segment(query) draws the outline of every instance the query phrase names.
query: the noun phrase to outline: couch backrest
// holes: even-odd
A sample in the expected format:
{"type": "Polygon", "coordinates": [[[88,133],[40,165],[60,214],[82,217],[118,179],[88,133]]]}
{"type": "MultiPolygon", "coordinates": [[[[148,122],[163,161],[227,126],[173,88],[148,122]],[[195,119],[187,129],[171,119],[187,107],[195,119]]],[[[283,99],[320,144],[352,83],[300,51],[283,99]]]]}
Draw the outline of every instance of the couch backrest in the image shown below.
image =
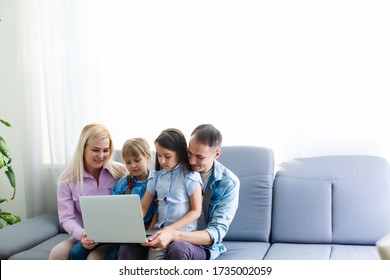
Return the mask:
{"type": "Polygon", "coordinates": [[[388,162],[382,158],[374,156],[325,156],[321,157],[301,158],[282,163],[275,176],[274,188],[271,242],[310,243],[334,243],[343,244],[374,245],[376,241],[390,231],[390,170],[388,162]]]}
{"type": "Polygon", "coordinates": [[[217,160],[237,175],[240,180],[240,184],[239,205],[234,219],[224,240],[234,240],[257,241],[269,242],[271,223],[272,197],[272,191],[274,176],[274,155],[272,150],[268,148],[251,146],[223,146],[221,156],[217,160]]]}

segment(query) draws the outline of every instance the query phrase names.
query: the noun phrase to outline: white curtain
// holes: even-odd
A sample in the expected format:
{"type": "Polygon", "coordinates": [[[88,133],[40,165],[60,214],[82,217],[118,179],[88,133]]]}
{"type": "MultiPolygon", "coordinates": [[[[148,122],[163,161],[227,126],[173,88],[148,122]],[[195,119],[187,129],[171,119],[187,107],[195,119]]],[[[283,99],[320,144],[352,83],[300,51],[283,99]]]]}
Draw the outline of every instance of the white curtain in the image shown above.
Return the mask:
{"type": "Polygon", "coordinates": [[[27,212],[34,215],[56,207],[56,179],[70,158],[77,143],[77,139],[83,125],[98,119],[102,103],[98,93],[97,40],[97,31],[96,24],[98,3],[94,1],[33,0],[29,1],[19,1],[20,37],[20,45],[21,63],[23,71],[26,115],[26,126],[25,169],[25,180],[29,187],[26,191],[27,212]]]}
{"type": "Polygon", "coordinates": [[[178,127],[188,136],[194,127],[201,123],[213,123],[222,131],[225,145],[250,145],[265,146],[274,149],[276,164],[291,157],[333,154],[377,154],[390,159],[389,134],[384,131],[390,116],[386,100],[390,89],[388,78],[390,74],[389,4],[385,1],[327,1],[322,3],[309,1],[190,1],[61,0],[19,0],[20,6],[22,60],[27,111],[26,132],[28,161],[25,168],[33,183],[30,205],[33,213],[56,207],[48,197],[55,197],[55,181],[58,174],[72,155],[81,129],[86,123],[99,122],[109,126],[116,148],[120,149],[126,138],[141,136],[147,138],[151,144],[160,131],[168,127],[178,127]],[[48,173],[41,173],[48,166],[48,173]]]}

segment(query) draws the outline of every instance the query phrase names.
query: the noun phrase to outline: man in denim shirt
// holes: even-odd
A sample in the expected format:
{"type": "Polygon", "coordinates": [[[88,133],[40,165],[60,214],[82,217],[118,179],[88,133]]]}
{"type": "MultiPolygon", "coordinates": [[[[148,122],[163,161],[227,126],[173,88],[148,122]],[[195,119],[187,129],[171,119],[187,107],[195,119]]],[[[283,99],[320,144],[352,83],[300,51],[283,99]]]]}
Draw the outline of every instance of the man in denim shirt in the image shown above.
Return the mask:
{"type": "Polygon", "coordinates": [[[236,175],[229,170],[216,160],[220,156],[221,152],[222,134],[213,125],[207,124],[197,126],[192,133],[189,143],[188,152],[189,160],[193,170],[200,173],[204,184],[202,213],[198,221],[198,230],[187,232],[178,231],[168,228],[162,230],[149,239],[150,241],[144,245],[151,247],[151,250],[160,250],[170,244],[167,251],[166,259],[195,260],[199,260],[214,259],[226,251],[226,247],[221,243],[227,233],[238,206],[240,182],[236,175]]]}

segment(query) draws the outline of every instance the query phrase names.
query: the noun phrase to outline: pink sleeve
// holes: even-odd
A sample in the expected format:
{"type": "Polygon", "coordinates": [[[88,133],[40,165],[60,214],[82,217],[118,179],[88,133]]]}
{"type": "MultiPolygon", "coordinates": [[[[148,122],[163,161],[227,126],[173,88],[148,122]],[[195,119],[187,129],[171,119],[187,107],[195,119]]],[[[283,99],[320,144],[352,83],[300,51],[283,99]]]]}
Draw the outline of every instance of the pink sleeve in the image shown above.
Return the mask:
{"type": "Polygon", "coordinates": [[[83,234],[84,229],[81,222],[82,221],[80,213],[76,210],[75,203],[74,198],[73,200],[74,195],[70,184],[60,183],[57,190],[57,205],[60,225],[76,240],[81,240],[82,232],[83,234]]]}

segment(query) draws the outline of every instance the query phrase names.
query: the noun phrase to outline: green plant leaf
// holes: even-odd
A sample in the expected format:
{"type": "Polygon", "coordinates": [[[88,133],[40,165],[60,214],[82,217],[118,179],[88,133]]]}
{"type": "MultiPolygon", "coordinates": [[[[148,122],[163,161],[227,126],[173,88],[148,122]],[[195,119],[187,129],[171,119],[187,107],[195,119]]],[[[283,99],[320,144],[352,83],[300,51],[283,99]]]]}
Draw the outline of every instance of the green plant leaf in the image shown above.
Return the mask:
{"type": "Polygon", "coordinates": [[[16,192],[16,182],[15,175],[13,170],[9,165],[8,168],[5,172],[7,176],[10,183],[14,190],[13,191],[13,195],[11,199],[12,200],[14,199],[16,192]]]}
{"type": "MultiPolygon", "coordinates": [[[[0,135],[0,169],[7,167],[5,172],[10,184],[13,189],[13,194],[11,200],[15,199],[16,191],[16,184],[15,175],[13,170],[10,164],[12,160],[11,155],[4,139],[0,135]]],[[[0,230],[4,227],[2,220],[6,222],[9,226],[10,225],[17,223],[21,221],[20,217],[7,212],[3,212],[0,208],[0,230]]],[[[1,123],[8,127],[11,127],[10,123],[0,119],[0,123],[1,123]]],[[[0,197],[0,203],[7,202],[9,200],[0,197]]]]}
{"type": "Polygon", "coordinates": [[[9,159],[11,159],[11,155],[6,144],[5,140],[0,136],[0,151],[3,155],[9,159]]]}
{"type": "Polygon", "coordinates": [[[0,152],[0,169],[4,167],[5,166],[5,162],[4,157],[0,152]]]}
{"type": "Polygon", "coordinates": [[[11,225],[17,223],[21,221],[21,218],[18,216],[10,214],[10,213],[3,212],[0,214],[0,218],[4,220],[8,225],[11,225]]]}
{"type": "Polygon", "coordinates": [[[4,124],[5,126],[10,127],[11,127],[11,124],[1,119],[0,118],[0,122],[4,124]]]}

